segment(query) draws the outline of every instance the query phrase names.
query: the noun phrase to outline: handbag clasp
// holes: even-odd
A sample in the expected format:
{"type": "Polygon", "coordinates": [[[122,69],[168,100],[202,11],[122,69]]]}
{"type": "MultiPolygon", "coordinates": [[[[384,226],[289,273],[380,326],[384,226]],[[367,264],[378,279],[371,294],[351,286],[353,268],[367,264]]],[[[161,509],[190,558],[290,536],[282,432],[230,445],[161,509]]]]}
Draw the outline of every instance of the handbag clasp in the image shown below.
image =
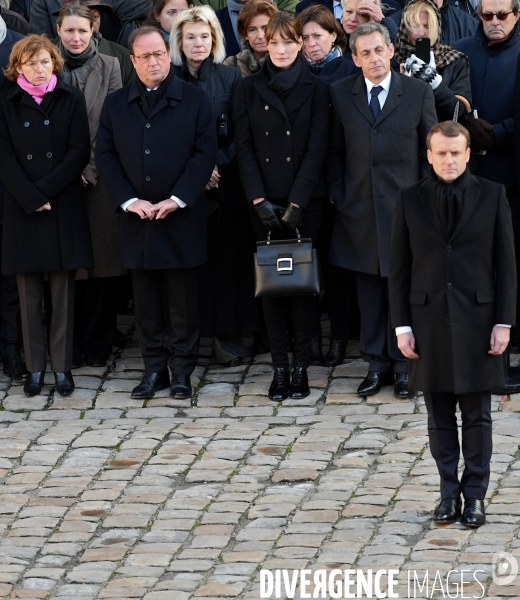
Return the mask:
{"type": "Polygon", "coordinates": [[[278,258],[277,261],[277,272],[286,271],[292,272],[293,270],[293,260],[290,256],[285,258],[278,258]],[[286,262],[286,266],[282,266],[284,262],[285,264],[286,262]]]}

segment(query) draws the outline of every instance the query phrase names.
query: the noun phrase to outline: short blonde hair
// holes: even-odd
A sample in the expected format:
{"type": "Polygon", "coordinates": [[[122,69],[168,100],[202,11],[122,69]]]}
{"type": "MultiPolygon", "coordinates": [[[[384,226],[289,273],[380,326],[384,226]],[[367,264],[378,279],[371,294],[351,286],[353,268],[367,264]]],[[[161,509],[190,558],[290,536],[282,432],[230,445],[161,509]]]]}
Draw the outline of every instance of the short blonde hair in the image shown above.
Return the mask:
{"type": "Polygon", "coordinates": [[[182,65],[182,41],[184,25],[188,23],[204,23],[208,25],[210,29],[212,38],[212,48],[210,56],[215,64],[222,63],[226,57],[224,37],[219,21],[215,13],[211,7],[204,5],[182,10],[178,15],[173,23],[170,36],[170,57],[173,64],[178,66],[182,65]]]}
{"type": "Polygon", "coordinates": [[[420,24],[420,13],[423,12],[427,13],[429,35],[430,41],[432,46],[439,41],[440,28],[439,17],[432,5],[426,2],[419,2],[410,3],[403,11],[402,16],[402,21],[408,31],[410,31],[416,26],[420,24]]]}
{"type": "Polygon", "coordinates": [[[46,35],[41,35],[31,34],[19,40],[13,47],[10,56],[10,61],[8,67],[3,70],[5,77],[11,81],[16,82],[19,74],[17,69],[27,62],[34,56],[45,50],[49,52],[53,65],[53,73],[57,74],[62,71],[64,64],[64,60],[56,47],[46,35]]]}

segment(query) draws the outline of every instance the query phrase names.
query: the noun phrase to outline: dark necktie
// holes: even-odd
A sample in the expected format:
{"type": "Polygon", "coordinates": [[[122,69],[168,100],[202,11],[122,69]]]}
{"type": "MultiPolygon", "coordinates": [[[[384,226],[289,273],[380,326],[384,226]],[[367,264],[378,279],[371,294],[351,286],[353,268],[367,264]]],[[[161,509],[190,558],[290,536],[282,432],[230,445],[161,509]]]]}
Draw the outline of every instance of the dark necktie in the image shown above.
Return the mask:
{"type": "Polygon", "coordinates": [[[381,91],[383,91],[383,86],[374,86],[371,90],[370,108],[375,122],[376,121],[381,111],[381,108],[378,96],[381,91]]]}

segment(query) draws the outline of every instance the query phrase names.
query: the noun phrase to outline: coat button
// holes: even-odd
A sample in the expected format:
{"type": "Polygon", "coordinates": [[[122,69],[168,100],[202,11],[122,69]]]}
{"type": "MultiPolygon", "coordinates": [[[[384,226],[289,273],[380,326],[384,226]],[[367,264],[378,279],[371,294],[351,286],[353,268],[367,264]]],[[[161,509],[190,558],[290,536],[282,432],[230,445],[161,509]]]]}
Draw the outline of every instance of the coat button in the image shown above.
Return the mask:
{"type": "Polygon", "coordinates": [[[33,158],[31,154],[28,154],[27,157],[28,160],[32,160],[32,158],[33,158]]]}
{"type": "Polygon", "coordinates": [[[146,149],[145,152],[145,154],[148,154],[146,155],[150,154],[150,150],[148,149],[146,149]]]}
{"type": "Polygon", "coordinates": [[[45,120],[44,123],[44,125],[49,125],[50,123],[50,121],[49,120],[45,120]]]}
{"type": "Polygon", "coordinates": [[[148,122],[146,125],[146,128],[150,128],[151,126],[150,122],[149,124],[148,122]]]}
{"type": "Polygon", "coordinates": [[[451,324],[450,319],[446,319],[446,322],[449,326],[451,324]]]}
{"type": "Polygon", "coordinates": [[[267,163],[269,163],[270,159],[268,158],[266,158],[265,161],[267,163]]]}
{"type": "Polygon", "coordinates": [[[24,128],[25,126],[26,128],[30,126],[30,123],[29,122],[25,122],[24,124],[24,128]]]}
{"type": "Polygon", "coordinates": [[[373,135],[376,135],[378,131],[377,129],[374,129],[372,132],[373,135]]]}
{"type": "Polygon", "coordinates": [[[265,110],[269,110],[269,106],[267,104],[265,107],[265,110]]]}
{"type": "Polygon", "coordinates": [[[266,131],[265,134],[267,137],[269,134],[269,132],[266,131]]]}
{"type": "Polygon", "coordinates": [[[288,136],[292,134],[290,133],[292,132],[288,131],[286,133],[288,136]]]}
{"type": "Polygon", "coordinates": [[[46,155],[47,158],[51,158],[52,157],[52,153],[50,152],[49,151],[46,155]]]}
{"type": "Polygon", "coordinates": [[[447,284],[447,289],[450,289],[451,290],[453,286],[453,285],[451,282],[447,284]]]}
{"type": "Polygon", "coordinates": [[[151,177],[150,176],[146,176],[146,178],[145,178],[147,182],[151,181],[151,177]]]}
{"type": "Polygon", "coordinates": [[[291,160],[290,156],[289,158],[288,156],[286,159],[287,162],[290,162],[291,160]]]}
{"type": "Polygon", "coordinates": [[[452,246],[450,245],[448,245],[446,249],[448,251],[446,252],[451,252],[452,250],[452,246]]]}
{"type": "Polygon", "coordinates": [[[379,163],[372,163],[372,167],[376,167],[379,166],[379,163]]]}

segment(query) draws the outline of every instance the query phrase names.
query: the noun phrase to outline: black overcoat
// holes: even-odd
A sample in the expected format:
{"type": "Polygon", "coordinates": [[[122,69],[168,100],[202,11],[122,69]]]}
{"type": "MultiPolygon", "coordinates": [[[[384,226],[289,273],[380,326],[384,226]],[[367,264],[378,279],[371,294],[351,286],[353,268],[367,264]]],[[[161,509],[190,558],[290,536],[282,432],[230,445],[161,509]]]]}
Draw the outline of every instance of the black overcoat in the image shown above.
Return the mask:
{"type": "Polygon", "coordinates": [[[206,213],[204,199],[204,190],[216,163],[217,146],[214,116],[206,93],[175,76],[161,99],[147,118],[141,107],[141,94],[136,81],[107,96],[102,111],[96,146],[96,166],[114,209],[119,211],[120,242],[123,266],[130,269],[154,269],[187,268],[202,265],[206,260],[206,213]],[[143,199],[155,204],[174,195],[188,205],[178,209],[161,220],[143,220],[135,213],[122,211],[120,205],[133,198],[143,199]]]}
{"type": "Polygon", "coordinates": [[[356,271],[387,277],[392,217],[399,188],[417,182],[429,170],[426,155],[426,134],[437,121],[433,92],[427,83],[393,72],[387,99],[375,123],[368,103],[367,88],[362,74],[349,77],[331,85],[333,113],[329,151],[326,163],[329,187],[329,197],[337,208],[329,259],[332,264],[356,271]]]}
{"type": "Polygon", "coordinates": [[[7,81],[0,92],[0,174],[5,190],[2,265],[2,272],[6,274],[93,268],[93,256],[81,173],[89,162],[90,152],[89,129],[85,102],[82,92],[58,80],[55,90],[47,94],[40,105],[14,82],[7,81]],[[35,212],[48,201],[51,205],[51,211],[35,212]]]}
{"type": "Polygon", "coordinates": [[[426,392],[453,392],[457,394],[497,389],[504,387],[503,357],[489,355],[491,330],[495,324],[513,325],[515,321],[516,299],[516,277],[514,245],[510,208],[502,185],[472,176],[465,198],[463,210],[453,233],[449,239],[438,223],[435,211],[435,198],[425,179],[400,191],[393,220],[389,280],[392,327],[411,326],[416,340],[416,351],[421,358],[409,361],[410,388],[426,392]]]}
{"type": "Polygon", "coordinates": [[[326,186],[323,170],[323,165],[327,147],[330,111],[330,100],[327,82],[312,74],[302,57],[304,65],[299,79],[283,103],[278,93],[269,86],[269,79],[265,63],[259,72],[242,79],[238,92],[236,115],[236,133],[237,153],[241,178],[248,202],[261,197],[273,200],[285,199],[306,208],[310,198],[326,197],[326,186]]]}

